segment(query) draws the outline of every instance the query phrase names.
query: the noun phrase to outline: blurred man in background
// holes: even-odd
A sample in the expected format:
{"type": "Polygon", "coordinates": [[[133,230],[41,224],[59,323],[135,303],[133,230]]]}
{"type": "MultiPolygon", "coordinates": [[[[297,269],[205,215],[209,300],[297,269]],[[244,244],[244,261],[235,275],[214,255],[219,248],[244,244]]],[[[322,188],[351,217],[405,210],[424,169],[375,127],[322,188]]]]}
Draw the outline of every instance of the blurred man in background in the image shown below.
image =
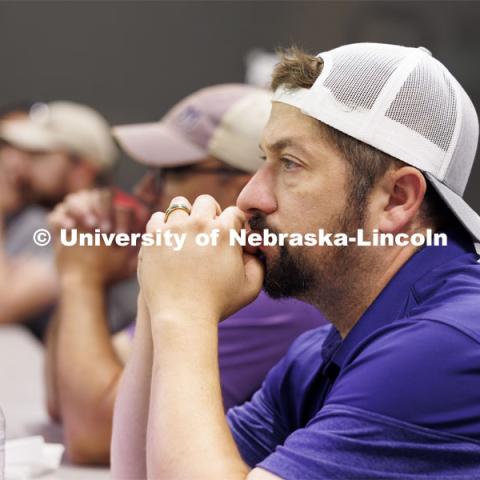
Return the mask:
{"type": "MultiPolygon", "coordinates": [[[[132,257],[136,261],[137,251],[132,248],[106,247],[59,247],[57,256],[62,288],[58,312],[48,344],[49,365],[48,374],[48,404],[51,415],[63,421],[68,458],[77,463],[108,463],[109,457],[114,400],[131,342],[131,333],[124,332],[117,335],[112,343],[107,323],[108,309],[105,304],[105,289],[119,278],[132,272],[132,257]]],[[[214,194],[222,208],[234,204],[239,193],[262,163],[258,140],[270,113],[270,93],[257,87],[233,84],[205,88],[187,97],[171,109],[160,122],[114,128],[116,139],[131,157],[153,169],[137,184],[136,195],[147,207],[146,211],[136,213],[144,218],[136,226],[123,221],[122,229],[144,231],[146,218],[155,210],[163,210],[173,197],[182,195],[193,198],[203,193],[214,194]]],[[[227,320],[221,325],[219,351],[224,409],[246,401],[260,385],[267,372],[299,334],[323,323],[323,318],[314,308],[297,301],[274,301],[262,293],[256,301],[227,320]]],[[[92,230],[88,220],[93,215],[95,224],[111,231],[118,230],[109,198],[100,192],[84,192],[70,198],[52,213],[51,220],[55,228],[75,226],[83,230],[92,230]]]]}
{"type": "MultiPolygon", "coordinates": [[[[52,257],[47,248],[44,252],[32,242],[32,235],[35,230],[45,225],[45,210],[39,206],[27,206],[31,193],[29,186],[29,163],[28,154],[12,147],[4,141],[0,139],[0,298],[2,305],[0,316],[0,323],[30,320],[36,323],[32,315],[44,311],[54,298],[56,289],[55,275],[52,265],[52,257]]],[[[5,106],[1,110],[1,122],[27,119],[34,102],[25,101],[5,106]]]]}
{"type": "Polygon", "coordinates": [[[42,336],[58,291],[57,278],[51,247],[36,245],[32,236],[36,230],[46,227],[46,215],[49,209],[70,193],[104,183],[108,179],[116,158],[115,146],[110,134],[107,122],[96,112],[88,107],[70,102],[32,103],[10,106],[4,113],[0,126],[0,298],[1,306],[0,323],[25,322],[38,337],[42,336]]]}

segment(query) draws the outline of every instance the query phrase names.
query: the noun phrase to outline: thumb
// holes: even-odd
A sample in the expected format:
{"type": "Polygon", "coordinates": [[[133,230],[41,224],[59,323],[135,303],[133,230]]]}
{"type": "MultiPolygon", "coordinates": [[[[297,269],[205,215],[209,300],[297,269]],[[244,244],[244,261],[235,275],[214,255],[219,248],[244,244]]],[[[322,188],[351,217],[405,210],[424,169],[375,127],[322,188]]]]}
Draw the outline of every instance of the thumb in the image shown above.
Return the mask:
{"type": "Polygon", "coordinates": [[[243,258],[247,288],[247,292],[252,299],[256,297],[259,293],[262,287],[264,278],[264,268],[260,260],[255,256],[247,253],[243,253],[243,258]]]}

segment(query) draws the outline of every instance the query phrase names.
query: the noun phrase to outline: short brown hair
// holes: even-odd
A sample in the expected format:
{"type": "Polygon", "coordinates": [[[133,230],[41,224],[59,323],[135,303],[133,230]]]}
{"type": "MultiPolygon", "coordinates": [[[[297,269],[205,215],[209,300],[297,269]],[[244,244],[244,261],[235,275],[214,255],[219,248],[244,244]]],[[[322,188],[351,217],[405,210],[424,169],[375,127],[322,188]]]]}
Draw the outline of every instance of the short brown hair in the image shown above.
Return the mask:
{"type": "MultiPolygon", "coordinates": [[[[332,143],[348,162],[350,169],[348,184],[352,198],[360,209],[359,214],[362,215],[366,206],[366,201],[373,186],[390,168],[399,168],[407,164],[320,121],[318,121],[326,137],[332,143]]],[[[279,51],[280,59],[273,72],[271,86],[274,91],[281,86],[291,89],[298,88],[309,88],[313,85],[323,68],[323,60],[304,51],[295,46],[279,51]]],[[[427,180],[427,189],[420,213],[422,221],[432,224],[436,228],[441,228],[446,221],[455,221],[455,218],[427,180]]]]}

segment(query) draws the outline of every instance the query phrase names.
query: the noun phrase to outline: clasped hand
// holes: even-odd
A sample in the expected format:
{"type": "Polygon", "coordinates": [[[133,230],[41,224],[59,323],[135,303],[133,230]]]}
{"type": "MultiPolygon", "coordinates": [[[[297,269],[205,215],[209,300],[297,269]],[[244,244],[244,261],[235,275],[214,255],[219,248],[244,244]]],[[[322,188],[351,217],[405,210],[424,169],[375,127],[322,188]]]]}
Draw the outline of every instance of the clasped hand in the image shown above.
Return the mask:
{"type": "Polygon", "coordinates": [[[238,231],[246,226],[246,218],[243,212],[236,207],[228,207],[222,212],[214,198],[208,195],[200,195],[192,206],[185,197],[176,197],[171,201],[171,205],[184,205],[190,210],[190,214],[184,209],[174,210],[165,221],[165,213],[161,212],[154,213],[147,225],[147,233],[155,234],[167,231],[180,235],[184,234],[185,242],[180,250],[176,251],[172,248],[164,245],[142,246],[139,254],[138,277],[140,285],[152,322],[171,321],[196,321],[219,322],[255,299],[261,289],[264,273],[262,264],[255,256],[246,252],[238,245],[230,246],[229,239],[230,228],[238,231]],[[215,229],[219,230],[215,245],[200,246],[195,240],[200,233],[210,234],[215,229]]]}

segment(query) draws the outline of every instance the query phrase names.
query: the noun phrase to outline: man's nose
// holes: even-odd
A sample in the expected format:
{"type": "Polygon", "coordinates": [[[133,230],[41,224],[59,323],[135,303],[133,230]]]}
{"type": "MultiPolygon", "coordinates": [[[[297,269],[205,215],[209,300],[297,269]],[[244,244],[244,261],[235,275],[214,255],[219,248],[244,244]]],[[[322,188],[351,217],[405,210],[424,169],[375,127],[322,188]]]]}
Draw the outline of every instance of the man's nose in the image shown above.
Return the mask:
{"type": "Polygon", "coordinates": [[[267,215],[272,213],[277,209],[277,205],[274,193],[274,180],[269,168],[263,166],[250,180],[240,193],[237,199],[237,206],[249,216],[257,211],[259,211],[267,215]]]}

